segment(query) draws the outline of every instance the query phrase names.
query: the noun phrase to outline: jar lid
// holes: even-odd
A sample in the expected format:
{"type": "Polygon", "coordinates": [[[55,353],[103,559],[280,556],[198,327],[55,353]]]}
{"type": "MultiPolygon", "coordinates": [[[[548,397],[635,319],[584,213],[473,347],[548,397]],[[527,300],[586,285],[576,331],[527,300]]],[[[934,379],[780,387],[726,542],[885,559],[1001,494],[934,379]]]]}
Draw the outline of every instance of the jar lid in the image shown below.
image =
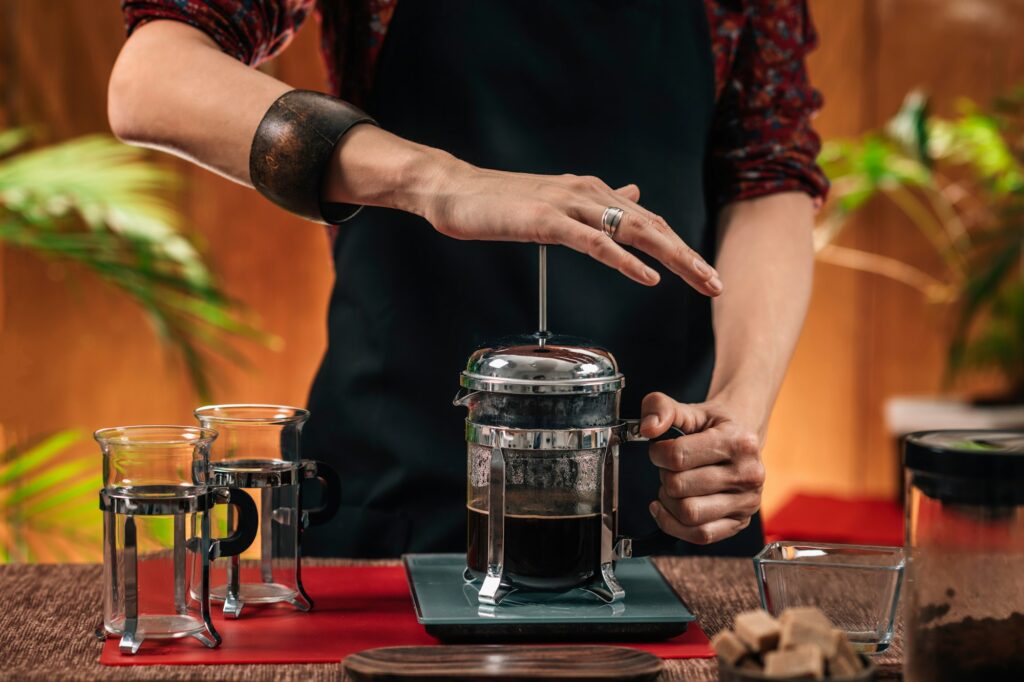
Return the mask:
{"type": "Polygon", "coordinates": [[[460,378],[460,386],[473,390],[502,393],[553,394],[573,394],[614,392],[623,389],[625,380],[610,352],[584,340],[566,336],[533,334],[509,338],[473,352],[460,378]]]}
{"type": "Polygon", "coordinates": [[[904,442],[904,464],[910,470],[945,476],[982,479],[1024,478],[1024,431],[978,430],[948,430],[914,433],[907,436],[904,442]]]}

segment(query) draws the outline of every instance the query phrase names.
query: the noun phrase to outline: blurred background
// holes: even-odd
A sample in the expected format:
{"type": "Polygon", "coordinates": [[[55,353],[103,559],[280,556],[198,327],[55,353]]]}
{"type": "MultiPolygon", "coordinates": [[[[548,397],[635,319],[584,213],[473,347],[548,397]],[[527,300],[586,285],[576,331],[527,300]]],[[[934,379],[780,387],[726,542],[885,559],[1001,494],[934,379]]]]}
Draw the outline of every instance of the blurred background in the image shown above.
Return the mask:
{"type": "MultiPolygon", "coordinates": [[[[118,3],[89,0],[0,0],[0,408],[0,561],[93,561],[99,559],[99,451],[89,436],[96,427],[137,423],[192,423],[191,409],[204,401],[302,404],[325,344],[325,310],[332,275],[326,231],[283,212],[256,194],[181,161],[120,146],[107,135],[105,83],[124,38],[118,3]]],[[[898,435],[921,428],[1024,425],[1024,89],[1023,1],[1014,0],[810,0],[821,44],[809,61],[811,77],[826,99],[816,126],[826,143],[821,159],[835,186],[818,228],[819,261],[810,313],[769,431],[764,509],[770,535],[900,544],[898,435]]],[[[284,55],[264,68],[298,88],[325,89],[315,22],[309,21],[284,55]]]]}

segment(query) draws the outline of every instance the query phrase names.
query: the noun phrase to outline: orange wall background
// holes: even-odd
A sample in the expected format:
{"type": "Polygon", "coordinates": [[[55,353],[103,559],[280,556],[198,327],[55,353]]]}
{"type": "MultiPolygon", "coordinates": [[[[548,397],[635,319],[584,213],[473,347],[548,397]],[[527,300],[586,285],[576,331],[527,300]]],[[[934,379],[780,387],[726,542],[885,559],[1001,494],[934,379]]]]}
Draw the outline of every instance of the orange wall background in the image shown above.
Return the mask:
{"type": "MultiPolygon", "coordinates": [[[[769,472],[764,505],[770,512],[796,489],[848,494],[895,495],[897,456],[882,424],[882,401],[892,394],[933,392],[939,389],[944,347],[934,311],[925,310],[915,293],[890,282],[820,264],[810,315],[775,413],[766,454],[769,472]]],[[[195,400],[179,361],[162,348],[138,307],[88,273],[0,246],[0,451],[68,426],[88,431],[117,423],[190,422],[195,400]]],[[[824,137],[852,135],[884,122],[910,88],[922,86],[933,94],[936,112],[952,114],[957,97],[969,96],[982,101],[1024,78],[1024,42],[1015,39],[1015,30],[1024,24],[1024,5],[1014,0],[811,0],[821,45],[810,61],[811,76],[826,98],[817,126],[824,137]]],[[[187,179],[180,204],[225,288],[257,313],[264,329],[283,339],[279,349],[244,346],[253,368],[220,367],[216,376],[216,400],[302,404],[325,343],[324,317],[332,274],[324,230],[287,215],[256,194],[188,164],[167,158],[187,179]]],[[[124,37],[117,3],[88,0],[0,0],[0,125],[42,123],[50,141],[107,129],[105,110],[106,79],[124,37]]],[[[844,238],[845,243],[895,254],[929,268],[927,247],[881,206],[864,216],[844,238]]],[[[323,89],[324,73],[317,52],[317,26],[310,20],[287,53],[267,68],[296,87],[323,89]]]]}

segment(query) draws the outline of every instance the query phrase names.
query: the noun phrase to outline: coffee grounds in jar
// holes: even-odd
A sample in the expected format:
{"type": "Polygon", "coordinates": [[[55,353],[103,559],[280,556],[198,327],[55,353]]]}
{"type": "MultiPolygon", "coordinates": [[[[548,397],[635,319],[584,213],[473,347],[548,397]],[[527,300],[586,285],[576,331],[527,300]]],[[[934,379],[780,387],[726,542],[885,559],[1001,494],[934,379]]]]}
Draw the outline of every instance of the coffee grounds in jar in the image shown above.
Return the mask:
{"type": "Polygon", "coordinates": [[[1024,681],[1024,613],[1015,613],[1004,619],[986,618],[976,619],[971,617],[937,626],[922,628],[914,633],[914,647],[912,678],[934,682],[962,682],[966,680],[983,680],[987,682],[1024,681]]]}

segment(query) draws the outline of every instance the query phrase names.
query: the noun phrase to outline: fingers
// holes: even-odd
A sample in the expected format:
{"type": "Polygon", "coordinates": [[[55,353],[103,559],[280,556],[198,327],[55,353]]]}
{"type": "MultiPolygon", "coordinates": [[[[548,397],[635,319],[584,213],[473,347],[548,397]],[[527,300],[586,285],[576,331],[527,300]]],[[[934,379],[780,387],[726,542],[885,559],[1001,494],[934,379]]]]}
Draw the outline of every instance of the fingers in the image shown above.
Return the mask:
{"type": "Polygon", "coordinates": [[[649,393],[644,397],[641,408],[641,422],[640,433],[647,438],[655,438],[665,433],[675,423],[677,402],[662,392],[649,393]]]}
{"type": "Polygon", "coordinates": [[[659,218],[650,219],[634,212],[626,212],[614,238],[621,243],[634,247],[655,258],[698,291],[710,296],[717,296],[722,292],[723,286],[715,270],[695,251],[691,248],[659,218]]]}
{"type": "Polygon", "coordinates": [[[620,195],[632,202],[638,202],[640,198],[640,191],[638,186],[634,184],[629,184],[615,190],[615,193],[620,195]]]}
{"type": "Polygon", "coordinates": [[[679,472],[730,461],[732,460],[732,449],[727,439],[720,433],[713,430],[708,430],[673,439],[660,441],[650,445],[648,451],[649,458],[654,465],[663,469],[679,472]]]}
{"type": "Polygon", "coordinates": [[[631,279],[646,286],[654,286],[660,279],[658,273],[646,265],[638,258],[627,251],[601,231],[597,231],[577,221],[565,216],[554,216],[540,231],[541,242],[562,244],[591,257],[617,270],[631,279]]]}
{"type": "Polygon", "coordinates": [[[722,292],[723,286],[716,271],[675,233],[663,219],[636,203],[639,198],[639,189],[634,185],[629,185],[614,191],[597,177],[568,175],[563,178],[578,198],[590,200],[580,202],[570,216],[596,229],[604,231],[601,220],[606,208],[613,206],[623,209],[624,214],[615,235],[616,241],[636,248],[655,258],[697,290],[709,296],[716,296],[722,292]]]}
{"type": "Polygon", "coordinates": [[[737,519],[729,517],[717,519],[693,526],[687,526],[682,523],[669,512],[660,501],[653,501],[650,506],[650,512],[661,530],[667,534],[695,544],[706,545],[726,539],[736,534],[748,526],[750,522],[750,515],[742,519],[737,519]]]}
{"type": "Polygon", "coordinates": [[[688,471],[676,472],[665,469],[659,469],[661,485],[670,499],[683,499],[693,497],[699,497],[721,493],[739,493],[747,490],[746,482],[738,473],[734,467],[726,466],[720,464],[699,467],[688,471]]]}
{"type": "Polygon", "coordinates": [[[761,492],[752,490],[736,493],[721,493],[681,499],[670,497],[663,487],[659,489],[658,501],[666,511],[683,526],[693,527],[724,518],[742,518],[751,516],[760,508],[761,492]]]}
{"type": "Polygon", "coordinates": [[[615,235],[615,241],[632,246],[656,259],[698,291],[707,295],[716,296],[722,292],[723,287],[716,271],[695,251],[686,244],[668,225],[663,219],[648,211],[619,193],[609,191],[605,196],[595,197],[595,203],[578,206],[573,217],[603,232],[602,217],[607,206],[616,206],[623,209],[624,213],[615,235]]]}

